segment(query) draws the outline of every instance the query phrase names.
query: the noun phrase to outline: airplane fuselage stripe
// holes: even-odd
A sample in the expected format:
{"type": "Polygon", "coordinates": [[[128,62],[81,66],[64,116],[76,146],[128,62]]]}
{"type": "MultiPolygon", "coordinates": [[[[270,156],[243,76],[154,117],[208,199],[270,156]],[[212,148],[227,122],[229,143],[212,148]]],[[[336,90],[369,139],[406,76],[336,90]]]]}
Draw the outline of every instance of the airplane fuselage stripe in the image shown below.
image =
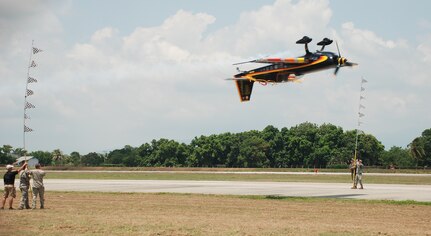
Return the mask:
{"type": "MultiPolygon", "coordinates": [[[[240,77],[246,78],[250,80],[256,81],[260,81],[260,79],[254,78],[256,76],[270,74],[276,73],[280,73],[280,72],[285,74],[291,72],[294,74],[295,70],[299,69],[306,68],[316,65],[321,64],[328,60],[328,56],[325,56],[323,55],[319,57],[319,59],[313,62],[309,63],[287,68],[283,68],[265,71],[250,73],[240,77]]],[[[318,70],[321,68],[317,68],[314,70],[318,70]]]]}

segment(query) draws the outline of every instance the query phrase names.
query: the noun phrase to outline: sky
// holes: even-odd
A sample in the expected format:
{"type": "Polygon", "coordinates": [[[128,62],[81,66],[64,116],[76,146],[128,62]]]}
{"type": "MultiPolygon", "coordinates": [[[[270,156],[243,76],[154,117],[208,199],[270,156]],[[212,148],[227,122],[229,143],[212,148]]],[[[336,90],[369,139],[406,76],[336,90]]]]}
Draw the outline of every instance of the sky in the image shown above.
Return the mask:
{"type": "MultiPolygon", "coordinates": [[[[351,131],[357,128],[359,101],[363,104],[360,130],[375,136],[388,149],[393,146],[405,147],[425,129],[431,128],[431,32],[430,1],[398,1],[284,0],[228,0],[210,1],[190,0],[130,1],[64,0],[0,0],[0,145],[23,147],[24,98],[32,45],[44,51],[31,56],[38,66],[30,68],[30,76],[39,81],[28,86],[35,93],[27,98],[36,108],[26,110],[31,119],[25,122],[34,131],[25,133],[26,149],[30,151],[61,149],[66,155],[76,150],[82,154],[90,152],[105,152],[129,145],[137,147],[154,139],[166,138],[188,143],[196,136],[264,129],[268,124],[279,128],[295,126],[304,122],[319,124],[330,123],[351,131]],[[287,83],[263,86],[256,83],[250,102],[240,103],[234,82],[227,80],[237,73],[233,63],[265,57],[295,57],[304,55],[303,46],[294,43],[305,35],[314,39],[309,49],[318,50],[316,43],[326,36],[337,41],[342,55],[352,62],[360,63],[356,68],[342,68],[335,78],[332,69],[306,75],[300,83],[287,83]],[[362,78],[369,82],[364,84],[363,100],[359,100],[362,78]]],[[[241,65],[242,71],[259,65],[241,65]]],[[[337,47],[333,44],[325,49],[335,52],[337,47]]]]}

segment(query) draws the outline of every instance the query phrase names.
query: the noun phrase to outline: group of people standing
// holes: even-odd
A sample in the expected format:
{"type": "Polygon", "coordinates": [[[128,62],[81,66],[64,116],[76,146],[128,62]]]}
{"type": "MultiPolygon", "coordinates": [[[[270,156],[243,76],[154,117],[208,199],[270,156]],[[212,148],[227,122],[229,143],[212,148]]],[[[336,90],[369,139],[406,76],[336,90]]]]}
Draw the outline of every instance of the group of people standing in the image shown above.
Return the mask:
{"type": "MultiPolygon", "coordinates": [[[[44,193],[45,189],[44,187],[43,180],[45,173],[41,168],[40,164],[36,164],[34,170],[29,170],[27,167],[27,163],[25,163],[17,170],[13,170],[13,165],[7,165],[6,167],[7,171],[4,175],[4,193],[0,209],[3,210],[5,206],[7,200],[9,199],[9,209],[13,209],[13,199],[16,198],[15,179],[17,174],[19,174],[20,183],[19,186],[21,193],[21,200],[18,208],[19,210],[26,209],[36,209],[37,198],[39,197],[40,201],[40,209],[44,209],[44,193]],[[32,201],[32,205],[30,208],[29,201],[29,193],[30,187],[32,191],[33,195],[32,201]],[[33,183],[31,187],[30,185],[30,178],[33,178],[33,183]]],[[[353,181],[353,185],[352,189],[358,189],[358,184],[360,185],[359,189],[363,189],[362,177],[364,166],[361,159],[356,160],[352,159],[349,167],[351,172],[351,177],[353,181]]]]}
{"type": "Polygon", "coordinates": [[[364,166],[361,159],[356,160],[352,159],[349,167],[351,172],[351,177],[353,181],[353,184],[352,189],[357,189],[358,187],[358,182],[360,186],[359,189],[363,189],[362,177],[364,168],[364,166]]]}
{"type": "Polygon", "coordinates": [[[40,201],[40,209],[44,209],[44,187],[43,180],[45,173],[41,168],[40,164],[36,164],[34,170],[29,170],[26,162],[17,170],[13,170],[14,166],[12,165],[7,165],[6,167],[7,171],[4,175],[4,193],[2,201],[1,209],[3,210],[8,199],[9,209],[13,210],[13,201],[16,196],[15,181],[16,175],[19,174],[19,178],[20,182],[19,186],[21,193],[21,200],[18,208],[19,210],[26,209],[36,209],[37,198],[39,197],[40,201]],[[30,187],[33,194],[32,206],[30,208],[29,199],[29,193],[30,187]],[[30,179],[33,178],[32,185],[30,185],[30,179]]]}

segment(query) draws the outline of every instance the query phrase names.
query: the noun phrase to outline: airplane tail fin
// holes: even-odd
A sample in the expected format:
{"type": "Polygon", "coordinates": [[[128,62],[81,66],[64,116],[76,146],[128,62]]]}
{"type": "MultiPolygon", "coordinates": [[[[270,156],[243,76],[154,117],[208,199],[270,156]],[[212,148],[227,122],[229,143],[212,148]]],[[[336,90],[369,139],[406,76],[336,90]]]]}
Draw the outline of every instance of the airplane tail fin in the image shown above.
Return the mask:
{"type": "Polygon", "coordinates": [[[254,81],[246,80],[235,80],[238,91],[240,98],[241,102],[248,101],[250,100],[251,95],[253,87],[254,81]]]}

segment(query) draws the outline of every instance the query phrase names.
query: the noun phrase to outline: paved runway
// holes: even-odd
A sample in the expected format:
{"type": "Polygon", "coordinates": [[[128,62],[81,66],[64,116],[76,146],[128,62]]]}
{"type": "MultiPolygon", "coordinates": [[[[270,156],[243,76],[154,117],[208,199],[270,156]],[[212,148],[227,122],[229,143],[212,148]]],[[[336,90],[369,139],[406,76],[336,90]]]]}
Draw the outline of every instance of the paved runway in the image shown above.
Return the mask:
{"type": "MultiPolygon", "coordinates": [[[[245,175],[249,174],[258,175],[269,175],[267,174],[274,175],[314,175],[317,173],[311,172],[282,172],[250,171],[165,171],[167,170],[159,171],[154,170],[148,171],[143,171],[123,170],[125,171],[117,170],[113,171],[105,170],[49,170],[48,172],[57,173],[55,172],[62,173],[68,173],[66,172],[73,173],[169,173],[173,174],[177,173],[198,174],[230,174],[245,175]]],[[[427,174],[395,173],[366,173],[367,176],[431,176],[431,174],[427,174]]],[[[350,172],[319,172],[318,175],[339,175],[350,176],[350,172]]]]}
{"type": "Polygon", "coordinates": [[[218,194],[241,195],[267,195],[284,196],[307,197],[334,198],[369,199],[392,200],[410,200],[431,202],[431,185],[409,185],[387,184],[367,184],[363,190],[357,189],[350,189],[350,184],[338,183],[314,183],[292,182],[252,182],[230,181],[199,181],[177,180],[93,180],[71,179],[47,179],[43,181],[45,182],[46,191],[81,191],[104,192],[149,192],[153,193],[158,192],[183,193],[218,194]]]}

